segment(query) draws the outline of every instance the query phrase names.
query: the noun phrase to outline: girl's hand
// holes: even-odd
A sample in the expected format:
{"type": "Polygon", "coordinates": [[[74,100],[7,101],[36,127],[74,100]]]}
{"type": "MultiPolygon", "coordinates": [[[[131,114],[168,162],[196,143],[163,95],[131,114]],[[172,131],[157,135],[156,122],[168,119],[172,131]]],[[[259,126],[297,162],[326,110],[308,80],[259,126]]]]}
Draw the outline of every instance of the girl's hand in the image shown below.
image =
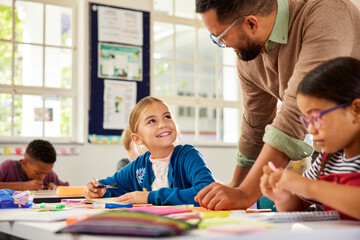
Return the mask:
{"type": "Polygon", "coordinates": [[[148,196],[149,192],[147,191],[137,191],[133,192],[127,193],[115,199],[116,202],[119,202],[127,204],[144,204],[148,203],[148,196]]]}
{"type": "Polygon", "coordinates": [[[94,178],[92,178],[86,185],[83,193],[84,193],[85,198],[89,199],[94,198],[100,198],[105,194],[106,190],[107,189],[101,188],[98,189],[93,187],[96,186],[100,185],[98,180],[94,178]]]}
{"type": "Polygon", "coordinates": [[[298,195],[305,198],[311,198],[311,196],[306,195],[307,191],[306,190],[308,185],[306,185],[302,184],[308,182],[312,180],[310,180],[297,173],[290,171],[284,171],[281,177],[277,183],[276,182],[275,192],[283,191],[290,192],[290,193],[298,195]]]}
{"type": "Polygon", "coordinates": [[[292,194],[284,189],[278,187],[278,184],[281,180],[284,174],[287,172],[280,168],[275,171],[271,170],[272,169],[268,166],[264,166],[263,169],[264,174],[263,175],[260,180],[260,189],[263,195],[267,197],[273,201],[280,204],[287,201],[291,198],[292,194]]]}

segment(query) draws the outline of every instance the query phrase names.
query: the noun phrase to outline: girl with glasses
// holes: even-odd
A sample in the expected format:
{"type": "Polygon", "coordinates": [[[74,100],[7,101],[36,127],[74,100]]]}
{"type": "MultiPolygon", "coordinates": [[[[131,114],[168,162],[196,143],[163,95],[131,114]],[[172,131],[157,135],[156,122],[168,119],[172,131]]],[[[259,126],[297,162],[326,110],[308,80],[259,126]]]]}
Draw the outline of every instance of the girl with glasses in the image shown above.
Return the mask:
{"type": "Polygon", "coordinates": [[[310,168],[302,176],[270,165],[263,168],[264,173],[261,179],[260,186],[262,193],[275,202],[276,208],[280,211],[297,211],[306,210],[313,202],[319,205],[325,210],[338,210],[342,219],[360,219],[360,207],[359,203],[360,195],[360,60],[348,57],[341,57],[329,61],[319,66],[307,74],[298,87],[297,96],[297,103],[304,116],[299,118],[313,137],[315,143],[322,148],[322,152],[310,168]]]}

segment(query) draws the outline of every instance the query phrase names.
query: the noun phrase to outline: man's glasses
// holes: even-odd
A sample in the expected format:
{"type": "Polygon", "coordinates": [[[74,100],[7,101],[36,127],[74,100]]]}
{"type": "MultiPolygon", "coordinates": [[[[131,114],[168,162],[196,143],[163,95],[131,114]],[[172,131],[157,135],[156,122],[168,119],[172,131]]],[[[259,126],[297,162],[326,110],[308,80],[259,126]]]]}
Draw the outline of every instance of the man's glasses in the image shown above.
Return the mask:
{"type": "Polygon", "coordinates": [[[238,21],[247,17],[248,16],[244,16],[242,17],[241,17],[237,19],[222,33],[217,37],[213,34],[211,32],[210,36],[211,40],[217,45],[222,48],[226,48],[226,44],[223,42],[221,38],[228,32],[231,27],[235,25],[238,21]]]}
{"type": "Polygon", "coordinates": [[[323,116],[323,115],[339,108],[345,107],[346,106],[350,104],[351,103],[344,103],[346,104],[341,104],[339,105],[319,113],[314,113],[310,114],[307,116],[299,116],[300,120],[307,129],[310,124],[316,129],[320,129],[322,126],[321,116],[323,116]]]}

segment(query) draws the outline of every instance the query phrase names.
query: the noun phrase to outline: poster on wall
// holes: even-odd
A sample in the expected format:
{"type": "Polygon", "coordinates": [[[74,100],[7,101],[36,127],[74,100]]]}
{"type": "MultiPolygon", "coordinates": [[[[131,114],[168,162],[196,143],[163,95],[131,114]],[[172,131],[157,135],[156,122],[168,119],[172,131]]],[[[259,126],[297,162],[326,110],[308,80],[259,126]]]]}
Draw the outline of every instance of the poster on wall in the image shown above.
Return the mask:
{"type": "Polygon", "coordinates": [[[142,46],[143,44],[143,13],[138,11],[134,11],[114,8],[101,6],[98,6],[98,39],[99,41],[119,43],[129,44],[133,45],[142,46]]]}
{"type": "Polygon", "coordinates": [[[98,57],[99,61],[98,70],[98,78],[115,78],[127,80],[131,80],[142,81],[142,47],[133,47],[124,45],[112,44],[98,43],[98,57]]]}
{"type": "Polygon", "coordinates": [[[104,80],[104,106],[103,129],[113,129],[118,130],[127,128],[130,113],[136,103],[136,82],[132,82],[111,80],[104,80]]]}

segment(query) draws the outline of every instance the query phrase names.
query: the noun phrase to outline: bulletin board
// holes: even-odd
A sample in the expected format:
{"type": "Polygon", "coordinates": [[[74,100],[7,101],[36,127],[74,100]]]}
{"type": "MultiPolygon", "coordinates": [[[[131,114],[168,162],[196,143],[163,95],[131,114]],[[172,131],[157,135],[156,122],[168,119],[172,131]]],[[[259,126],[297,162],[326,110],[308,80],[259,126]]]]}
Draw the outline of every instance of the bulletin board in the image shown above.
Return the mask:
{"type": "Polygon", "coordinates": [[[89,79],[90,87],[89,126],[89,134],[88,141],[91,143],[98,143],[102,144],[111,143],[120,143],[125,119],[127,124],[128,116],[131,103],[135,103],[144,97],[149,96],[150,92],[150,13],[148,12],[105,5],[90,3],[89,6],[89,23],[90,57],[89,61],[90,69],[89,79]],[[120,105],[122,106],[127,103],[125,112],[116,108],[120,105]],[[121,98],[114,96],[118,93],[123,95],[121,98]],[[108,99],[113,99],[114,103],[109,103],[108,99]],[[110,116],[109,112],[117,112],[110,116]]]}

